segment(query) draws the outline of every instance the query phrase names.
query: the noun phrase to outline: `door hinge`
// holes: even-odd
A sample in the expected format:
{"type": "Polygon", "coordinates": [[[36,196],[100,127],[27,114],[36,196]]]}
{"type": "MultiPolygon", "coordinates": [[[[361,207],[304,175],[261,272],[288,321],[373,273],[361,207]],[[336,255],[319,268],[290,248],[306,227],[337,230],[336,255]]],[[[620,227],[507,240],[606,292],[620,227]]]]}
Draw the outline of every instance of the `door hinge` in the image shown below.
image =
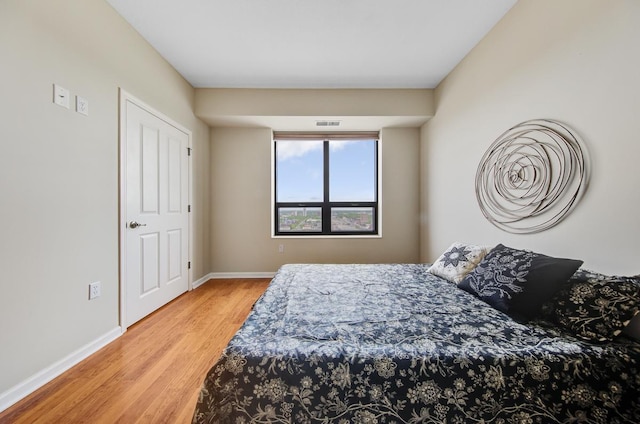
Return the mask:
{"type": "Polygon", "coordinates": [[[189,260],[188,265],[188,269],[191,269],[191,263],[189,260]]]}
{"type": "Polygon", "coordinates": [[[191,205],[188,205],[188,212],[191,212],[191,205]]]}
{"type": "Polygon", "coordinates": [[[191,151],[192,149],[191,148],[187,148],[188,154],[188,156],[191,156],[191,151]]]}

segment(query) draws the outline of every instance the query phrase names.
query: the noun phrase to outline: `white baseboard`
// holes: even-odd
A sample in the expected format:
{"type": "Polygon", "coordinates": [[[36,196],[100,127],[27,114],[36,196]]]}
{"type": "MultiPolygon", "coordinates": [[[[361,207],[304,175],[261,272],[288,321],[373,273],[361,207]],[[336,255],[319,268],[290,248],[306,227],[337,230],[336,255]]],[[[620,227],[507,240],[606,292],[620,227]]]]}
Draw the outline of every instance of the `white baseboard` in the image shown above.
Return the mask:
{"type": "Polygon", "coordinates": [[[219,272],[221,273],[214,272],[206,275],[193,283],[192,286],[194,289],[199,286],[211,279],[227,279],[258,278],[262,279],[267,278],[273,278],[276,272],[219,272]]]}
{"type": "Polygon", "coordinates": [[[192,287],[190,288],[194,289],[198,287],[206,282],[212,278],[208,275],[206,275],[201,278],[193,282],[192,283],[192,287]]]}
{"type": "Polygon", "coordinates": [[[73,352],[61,360],[40,371],[17,385],[0,394],[0,413],[35,391],[83,360],[99,350],[122,335],[122,329],[118,326],[102,336],[73,352]]]}
{"type": "Polygon", "coordinates": [[[209,276],[210,279],[224,279],[245,278],[273,278],[275,274],[274,272],[226,272],[224,273],[210,273],[209,276]]]}

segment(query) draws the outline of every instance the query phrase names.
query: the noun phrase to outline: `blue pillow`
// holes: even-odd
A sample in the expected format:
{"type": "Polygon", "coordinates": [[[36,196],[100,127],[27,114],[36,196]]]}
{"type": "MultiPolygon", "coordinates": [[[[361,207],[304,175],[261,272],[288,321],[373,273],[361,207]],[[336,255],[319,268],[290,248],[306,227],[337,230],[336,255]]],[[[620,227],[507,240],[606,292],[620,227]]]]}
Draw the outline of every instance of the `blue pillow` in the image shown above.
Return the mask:
{"type": "Polygon", "coordinates": [[[485,256],[483,260],[461,281],[458,287],[476,296],[500,311],[507,313],[517,319],[527,320],[532,318],[538,314],[543,304],[551,298],[575,272],[582,265],[583,261],[571,259],[555,258],[529,251],[516,249],[499,244],[485,256]]]}

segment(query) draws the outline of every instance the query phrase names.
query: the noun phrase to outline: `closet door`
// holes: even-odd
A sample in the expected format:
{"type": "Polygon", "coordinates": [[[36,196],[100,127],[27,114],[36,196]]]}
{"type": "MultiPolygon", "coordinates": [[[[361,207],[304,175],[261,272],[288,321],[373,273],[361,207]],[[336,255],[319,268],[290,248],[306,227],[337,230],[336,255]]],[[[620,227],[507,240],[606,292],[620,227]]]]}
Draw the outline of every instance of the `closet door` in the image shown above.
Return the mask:
{"type": "Polygon", "coordinates": [[[123,281],[125,310],[123,323],[125,328],[159,308],[189,289],[189,211],[189,134],[130,100],[125,100],[123,141],[125,156],[124,188],[126,193],[124,201],[124,269],[123,281]]]}

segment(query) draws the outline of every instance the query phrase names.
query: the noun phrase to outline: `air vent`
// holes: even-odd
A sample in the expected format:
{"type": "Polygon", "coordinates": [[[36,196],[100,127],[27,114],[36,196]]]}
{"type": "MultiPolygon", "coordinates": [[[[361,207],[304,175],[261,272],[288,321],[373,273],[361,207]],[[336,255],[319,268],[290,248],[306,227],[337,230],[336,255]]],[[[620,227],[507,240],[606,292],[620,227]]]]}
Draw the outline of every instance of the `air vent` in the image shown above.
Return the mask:
{"type": "Polygon", "coordinates": [[[321,127],[337,127],[339,126],[341,121],[316,121],[316,126],[321,127]]]}

